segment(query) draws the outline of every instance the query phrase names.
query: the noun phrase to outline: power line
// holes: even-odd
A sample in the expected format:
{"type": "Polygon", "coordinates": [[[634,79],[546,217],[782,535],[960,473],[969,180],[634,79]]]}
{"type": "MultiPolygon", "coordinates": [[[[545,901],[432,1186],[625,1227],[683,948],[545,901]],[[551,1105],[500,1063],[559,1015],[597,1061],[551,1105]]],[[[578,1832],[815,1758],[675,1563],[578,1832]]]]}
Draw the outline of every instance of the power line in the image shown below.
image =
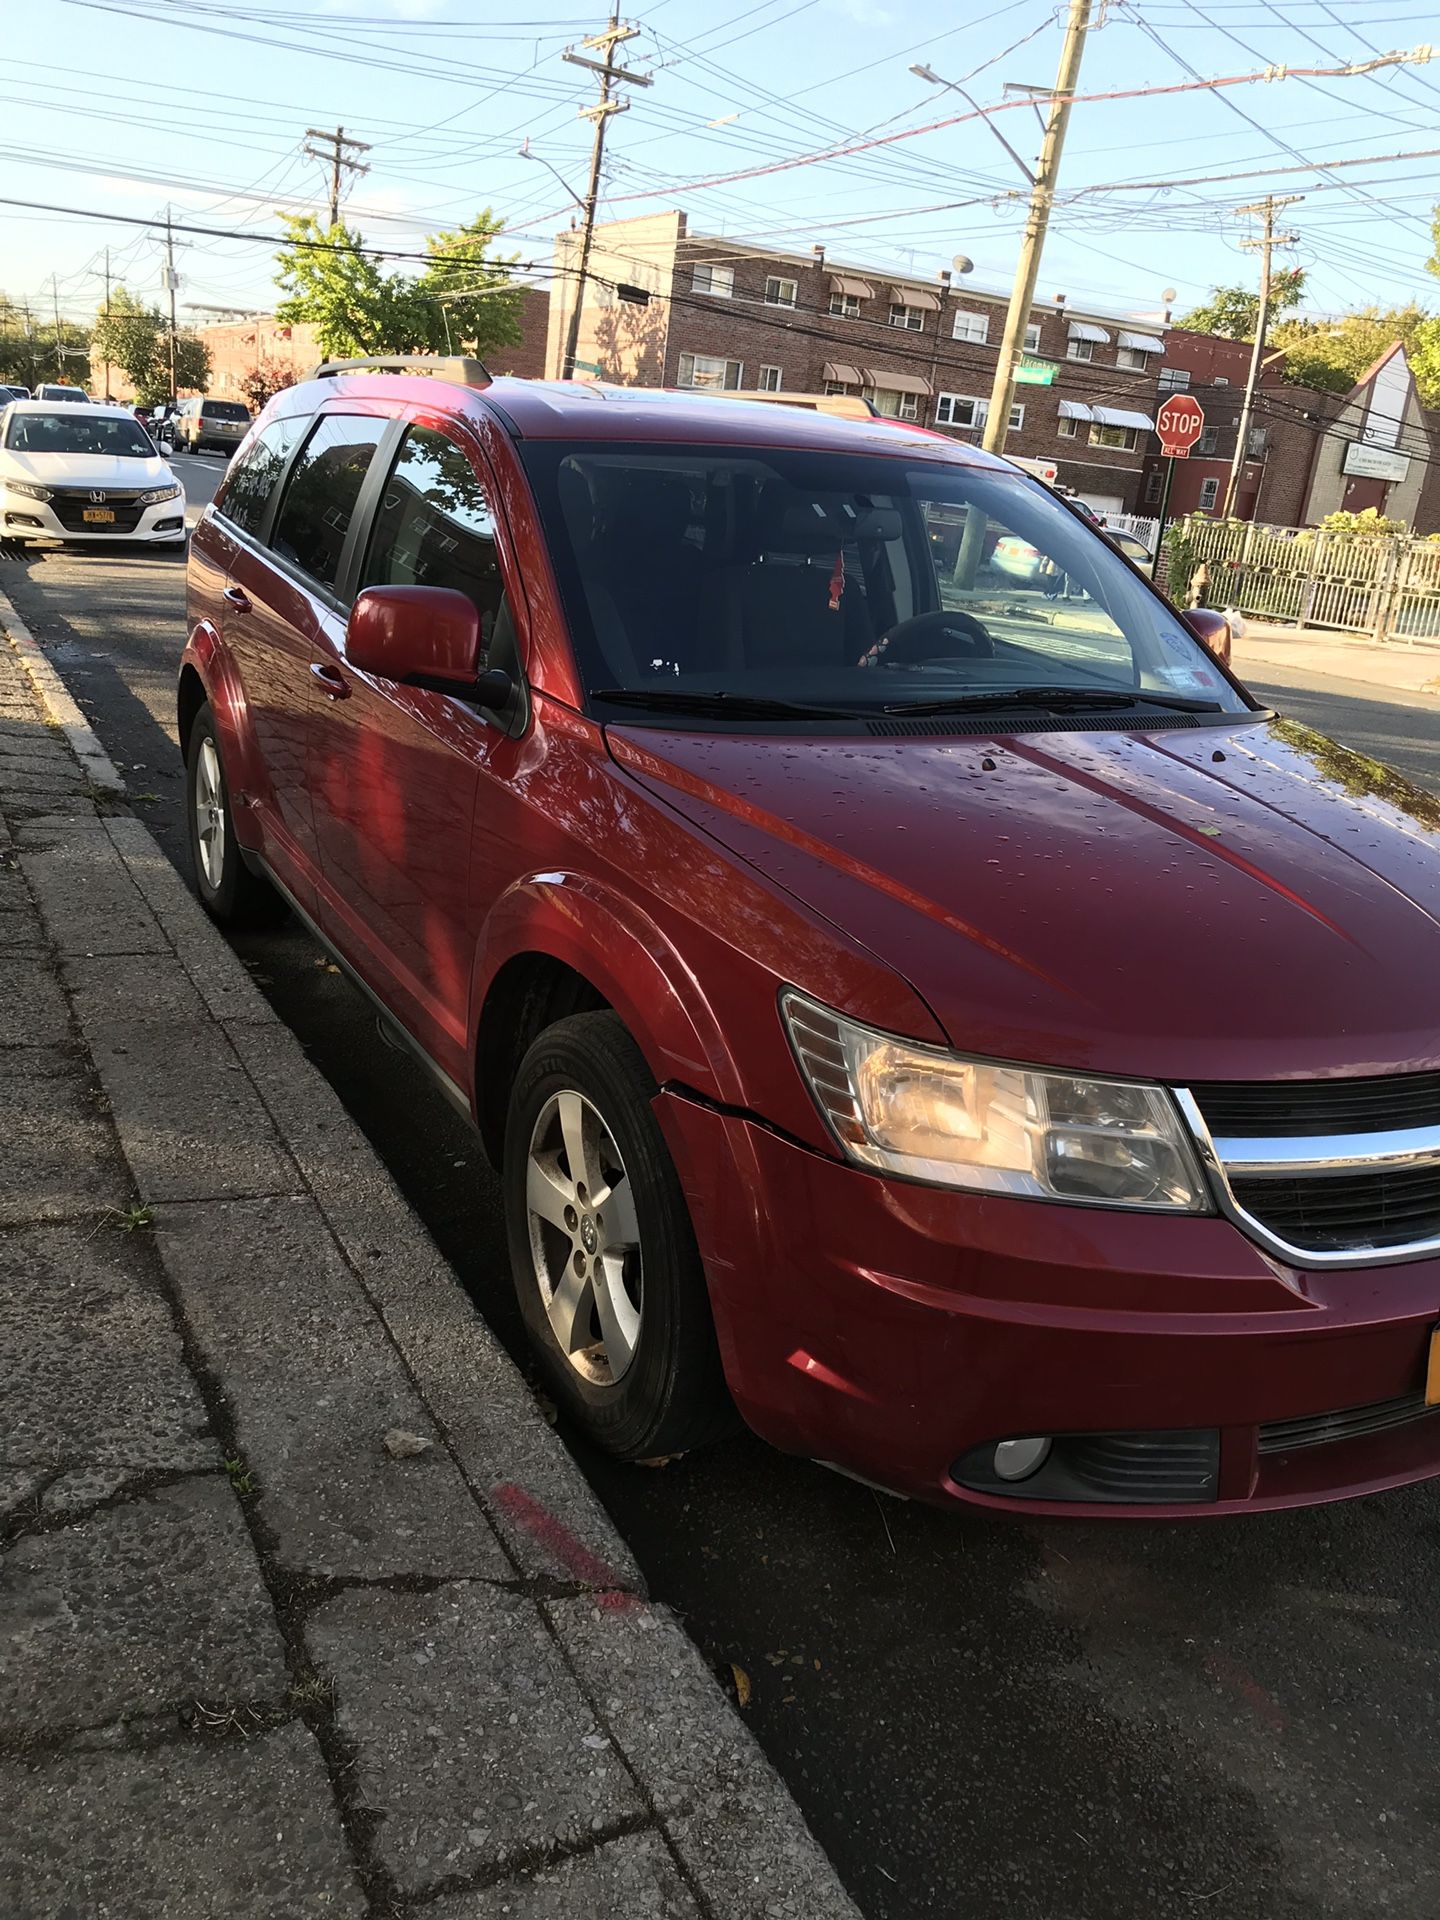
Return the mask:
{"type": "Polygon", "coordinates": [[[307,127],[307,142],[302,151],[307,155],[328,164],[330,169],[329,228],[333,229],[338,222],[342,173],[358,176],[370,172],[369,166],[351,157],[351,152],[360,153],[372,150],[368,144],[344,133],[343,126],[337,126],[333,133],[307,127]],[[312,139],[317,145],[308,144],[312,139]]]}

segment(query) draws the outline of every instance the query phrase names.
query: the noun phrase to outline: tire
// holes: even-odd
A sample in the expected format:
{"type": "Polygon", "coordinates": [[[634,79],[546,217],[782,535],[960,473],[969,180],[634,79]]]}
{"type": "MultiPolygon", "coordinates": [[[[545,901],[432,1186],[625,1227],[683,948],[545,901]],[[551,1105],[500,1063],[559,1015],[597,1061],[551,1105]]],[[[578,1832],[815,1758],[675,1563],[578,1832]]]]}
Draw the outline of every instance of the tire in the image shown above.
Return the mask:
{"type": "Polygon", "coordinates": [[[236,838],[224,766],[212,708],[206,702],[195,716],[188,741],[186,785],[186,820],[196,888],[203,908],[221,925],[239,928],[273,925],[283,918],[287,908],[273,888],[246,866],[236,838]],[[202,815],[211,829],[208,839],[202,832],[202,815]]]}
{"type": "Polygon", "coordinates": [[[520,1309],[549,1388],[558,1405],[594,1444],[621,1458],[643,1459],[683,1452],[727,1432],[736,1422],[723,1375],[704,1275],[680,1182],[652,1110],[656,1086],[636,1043],[617,1015],[605,1010],[570,1017],[543,1031],[525,1054],[512,1091],[506,1127],[503,1180],[509,1249],[520,1309]],[[589,1184],[572,1179],[566,1143],[577,1120],[583,1134],[579,1154],[593,1174],[589,1184]],[[567,1195],[572,1203],[568,1220],[559,1209],[567,1195]],[[573,1290],[561,1299],[560,1279],[573,1290]],[[539,1196],[545,1214],[531,1208],[539,1196]]]}

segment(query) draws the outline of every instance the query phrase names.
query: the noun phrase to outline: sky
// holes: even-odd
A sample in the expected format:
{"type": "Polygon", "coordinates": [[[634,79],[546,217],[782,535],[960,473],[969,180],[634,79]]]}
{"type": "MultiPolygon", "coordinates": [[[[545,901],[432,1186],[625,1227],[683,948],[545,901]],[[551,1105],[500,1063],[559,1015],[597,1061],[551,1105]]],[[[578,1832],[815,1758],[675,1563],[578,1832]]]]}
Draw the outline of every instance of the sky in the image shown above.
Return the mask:
{"type": "MultiPolygon", "coordinates": [[[[78,210],[82,217],[0,203],[0,294],[83,321],[103,298],[105,248],[114,280],[159,303],[165,239],[156,219],[220,230],[175,236],[181,321],[207,306],[269,308],[280,210],[324,211],[326,170],[303,152],[307,127],[336,127],[369,144],[367,174],[350,181],[345,216],[373,245],[405,251],[488,205],[506,223],[503,244],[542,284],[554,232],[569,221],[588,166],[594,77],[562,54],[606,23],[575,0],[546,0],[528,17],[517,0],[287,0],[8,0],[0,68],[0,198],[78,210]]],[[[962,254],[974,263],[961,285],[1008,291],[1029,188],[996,131],[1030,163],[1041,139],[1036,111],[1005,84],[1053,85],[1065,8],[1029,0],[655,0],[622,17],[640,28],[622,58],[650,80],[610,122],[601,211],[606,219],[683,207],[694,230],[802,250],[823,242],[829,258],[930,277],[962,254]],[[908,134],[970,108],[960,94],[910,73],[921,63],[1000,114],[908,134]]],[[[1217,283],[1254,282],[1257,260],[1239,244],[1255,225],[1237,210],[1268,191],[1304,195],[1282,218],[1297,243],[1280,258],[1308,270],[1308,309],[1329,314],[1367,303],[1440,305],[1440,280],[1425,271],[1440,179],[1440,151],[1440,56],[1434,63],[1331,79],[1286,78],[1217,90],[1076,103],[1037,294],[1124,313],[1157,313],[1169,287],[1181,312],[1217,283]],[[1313,162],[1358,161],[1319,175],[1313,162]]],[[[1097,0],[1078,92],[1119,93],[1278,67],[1335,67],[1439,39],[1435,0],[1097,0]]]]}

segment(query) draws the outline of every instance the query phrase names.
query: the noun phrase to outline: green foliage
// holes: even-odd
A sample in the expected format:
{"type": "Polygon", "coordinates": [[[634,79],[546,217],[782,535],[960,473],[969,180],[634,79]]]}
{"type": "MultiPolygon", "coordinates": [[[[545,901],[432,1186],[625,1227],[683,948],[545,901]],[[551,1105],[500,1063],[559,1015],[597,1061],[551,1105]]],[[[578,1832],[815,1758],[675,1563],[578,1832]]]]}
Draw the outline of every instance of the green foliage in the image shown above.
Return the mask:
{"type": "MultiPolygon", "coordinates": [[[[139,403],[150,406],[172,396],[168,323],[159,306],[146,306],[120,285],[112,293],[108,313],[98,314],[91,341],[92,366],[107,363],[119,368],[134,386],[139,403]]],[[[208,349],[194,332],[180,329],[176,338],[174,391],[189,390],[204,392],[211,372],[208,349]]]]}
{"type": "Polygon", "coordinates": [[[1367,508],[1357,513],[1337,511],[1326,516],[1319,522],[1321,531],[1367,537],[1388,537],[1409,535],[1410,529],[1407,522],[1383,517],[1376,508],[1367,508]]]}
{"type": "MultiPolygon", "coordinates": [[[[1240,341],[1253,340],[1258,319],[1259,293],[1238,285],[1213,288],[1211,299],[1182,317],[1177,324],[1185,328],[1240,341]]],[[[1305,285],[1305,271],[1299,268],[1286,268],[1273,274],[1270,313],[1271,322],[1299,304],[1305,285]]]]}
{"type": "Polygon", "coordinates": [[[314,325],[324,354],[338,358],[418,352],[476,352],[518,341],[521,292],[509,279],[515,256],[493,257],[488,253],[499,224],[487,208],[459,230],[432,235],[426,241],[427,263],[417,275],[383,271],[378,261],[362,251],[364,237],[341,222],[326,230],[309,214],[284,217],[290,239],[277,257],[277,283],[286,295],[275,310],[280,323],[314,325]]]}
{"type": "Polygon", "coordinates": [[[240,379],[240,390],[253,411],[258,413],[275,394],[295,384],[295,376],[286,369],[255,367],[240,379]]]}
{"type": "Polygon", "coordinates": [[[0,292],[0,383],[23,384],[32,388],[45,382],[88,386],[89,330],[62,319],[59,330],[60,350],[57,354],[55,321],[41,308],[15,302],[0,292]]]}
{"type": "Polygon", "coordinates": [[[1417,353],[1426,330],[1435,328],[1436,320],[1424,308],[1413,302],[1402,308],[1383,309],[1374,305],[1322,322],[1303,319],[1283,320],[1270,334],[1271,345],[1284,349],[1286,381],[1326,391],[1345,393],[1399,340],[1407,349],[1422,399],[1429,405],[1440,399],[1440,354],[1433,367],[1424,368],[1424,377],[1417,353]]]}

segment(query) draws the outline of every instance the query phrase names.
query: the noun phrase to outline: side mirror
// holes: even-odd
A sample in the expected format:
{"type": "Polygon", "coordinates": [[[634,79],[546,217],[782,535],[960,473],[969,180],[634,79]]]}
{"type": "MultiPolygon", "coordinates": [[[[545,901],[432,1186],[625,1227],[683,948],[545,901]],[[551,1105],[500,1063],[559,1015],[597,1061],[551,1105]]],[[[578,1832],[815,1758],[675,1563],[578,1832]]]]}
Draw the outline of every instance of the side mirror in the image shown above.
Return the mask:
{"type": "Polygon", "coordinates": [[[1182,617],[1189,628],[1216,657],[1228,664],[1231,656],[1231,630],[1229,622],[1224,613],[1211,608],[1196,607],[1184,610],[1182,617]]]}
{"type": "Polygon", "coordinates": [[[501,671],[479,672],[481,633],[479,613],[473,601],[459,590],[420,586],[386,586],[364,589],[356,599],[347,622],[346,654],[353,667],[377,677],[482,700],[487,705],[504,703],[513,688],[510,675],[501,671]]]}

